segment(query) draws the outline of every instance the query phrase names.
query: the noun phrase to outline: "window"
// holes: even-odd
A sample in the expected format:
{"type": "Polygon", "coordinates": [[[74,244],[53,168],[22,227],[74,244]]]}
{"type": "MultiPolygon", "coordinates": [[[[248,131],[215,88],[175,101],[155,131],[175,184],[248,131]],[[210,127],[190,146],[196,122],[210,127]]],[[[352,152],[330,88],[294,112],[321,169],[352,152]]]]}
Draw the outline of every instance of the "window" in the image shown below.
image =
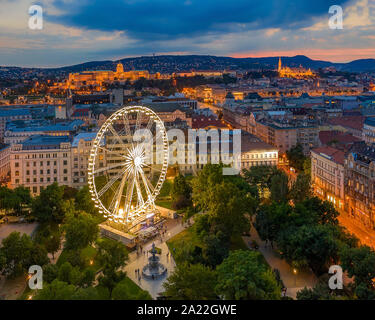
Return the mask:
{"type": "Polygon", "coordinates": [[[30,171],[28,169],[26,172],[26,175],[29,175],[30,173],[30,171]]]}
{"type": "Polygon", "coordinates": [[[67,181],[67,177],[65,176],[63,180],[66,181],[67,181]]]}
{"type": "Polygon", "coordinates": [[[37,187],[35,185],[33,188],[33,193],[37,193],[37,187]]]}
{"type": "Polygon", "coordinates": [[[19,176],[19,171],[15,171],[15,176],[19,176]]]}
{"type": "Polygon", "coordinates": [[[67,169],[64,169],[63,172],[65,174],[67,174],[67,169]]]}
{"type": "Polygon", "coordinates": [[[15,164],[15,168],[16,166],[18,169],[19,165],[19,162],[16,162],[15,164]]]}
{"type": "Polygon", "coordinates": [[[67,160],[64,160],[63,163],[63,165],[67,165],[67,160]]]}

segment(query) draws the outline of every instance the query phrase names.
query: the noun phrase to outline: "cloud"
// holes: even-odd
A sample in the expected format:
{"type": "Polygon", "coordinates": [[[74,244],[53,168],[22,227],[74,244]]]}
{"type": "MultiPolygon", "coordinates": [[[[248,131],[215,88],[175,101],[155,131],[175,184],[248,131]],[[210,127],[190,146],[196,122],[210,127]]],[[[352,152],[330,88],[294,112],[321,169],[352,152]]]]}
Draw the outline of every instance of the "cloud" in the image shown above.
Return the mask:
{"type": "Polygon", "coordinates": [[[48,12],[47,18],[58,23],[86,29],[92,29],[106,31],[126,31],[131,37],[148,40],[153,39],[169,39],[177,36],[198,35],[215,32],[219,33],[233,31],[254,30],[268,28],[296,29],[309,26],[316,16],[326,15],[331,4],[344,4],[349,0],[337,0],[333,1],[321,0],[309,1],[271,0],[239,0],[235,1],[219,0],[191,0],[187,1],[165,0],[135,0],[131,1],[123,0],[84,0],[68,3],[62,0],[55,0],[54,5],[59,11],[67,13],[56,15],[48,12]]]}
{"type": "Polygon", "coordinates": [[[347,60],[367,54],[375,58],[373,47],[375,30],[375,3],[371,0],[330,1],[324,0],[234,0],[230,1],[214,0],[43,0],[38,1],[44,8],[44,29],[39,31],[29,30],[27,26],[29,6],[34,3],[30,0],[2,0],[0,14],[0,64],[30,66],[61,66],[93,60],[104,60],[143,55],[158,54],[193,54],[242,56],[277,55],[281,52],[296,54],[300,53],[315,58],[327,58],[334,61],[347,60]],[[334,4],[342,4],[344,11],[344,30],[329,30],[328,25],[328,7],[334,4]]]}

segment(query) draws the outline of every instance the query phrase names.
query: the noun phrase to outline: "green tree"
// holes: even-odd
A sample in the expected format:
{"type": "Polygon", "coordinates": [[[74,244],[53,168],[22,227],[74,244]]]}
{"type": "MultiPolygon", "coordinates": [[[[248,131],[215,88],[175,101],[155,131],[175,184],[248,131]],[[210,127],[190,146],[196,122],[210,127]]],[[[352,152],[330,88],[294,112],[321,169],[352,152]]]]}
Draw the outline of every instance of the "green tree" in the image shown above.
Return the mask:
{"type": "Polygon", "coordinates": [[[73,296],[76,290],[74,286],[62,281],[55,279],[49,285],[48,283],[43,286],[43,289],[39,290],[38,291],[36,295],[34,297],[35,300],[70,300],[73,296]]]}
{"type": "Polygon", "coordinates": [[[38,265],[42,266],[48,263],[48,259],[46,250],[38,244],[34,243],[28,235],[24,234],[22,235],[18,232],[12,232],[9,236],[2,240],[2,246],[0,249],[0,254],[2,262],[2,273],[7,276],[14,277],[20,275],[25,274],[31,265],[38,265]]]}
{"type": "Polygon", "coordinates": [[[79,189],[77,193],[75,195],[75,204],[76,210],[79,210],[84,211],[91,214],[98,214],[98,211],[94,204],[94,202],[92,201],[88,186],[84,186],[83,188],[79,189]]]}
{"type": "Polygon", "coordinates": [[[14,210],[17,214],[21,214],[24,207],[30,206],[32,202],[32,198],[30,193],[30,189],[22,186],[17,186],[13,191],[13,197],[12,195],[13,201],[13,206],[12,206],[14,210]]]}
{"type": "Polygon", "coordinates": [[[301,144],[297,144],[297,145],[286,152],[287,157],[290,165],[299,171],[303,171],[304,167],[304,164],[306,157],[304,154],[302,145],[301,144]]]}
{"type": "Polygon", "coordinates": [[[297,178],[292,187],[290,191],[290,196],[294,203],[297,203],[302,201],[306,199],[307,198],[311,197],[312,193],[311,184],[311,180],[310,176],[303,174],[305,173],[302,173],[298,174],[297,178]]]}
{"type": "Polygon", "coordinates": [[[224,259],[228,256],[229,252],[229,247],[230,241],[229,237],[219,230],[216,234],[210,234],[204,238],[204,243],[203,256],[206,262],[210,267],[214,268],[218,265],[221,264],[224,259]]]}
{"type": "Polygon", "coordinates": [[[112,269],[108,268],[103,271],[103,276],[99,277],[99,284],[104,287],[108,289],[109,295],[111,297],[112,297],[112,293],[117,284],[126,278],[126,273],[125,273],[121,271],[115,271],[112,269]]]}
{"type": "Polygon", "coordinates": [[[45,247],[47,251],[48,252],[52,254],[54,260],[54,254],[60,249],[61,241],[61,234],[58,232],[54,232],[54,233],[50,235],[45,243],[45,247]]]}
{"type": "Polygon", "coordinates": [[[57,183],[53,183],[45,188],[46,189],[41,190],[40,195],[35,198],[32,205],[32,213],[39,221],[43,222],[47,222],[54,221],[60,223],[65,218],[64,201],[63,197],[64,195],[64,187],[59,187],[57,183]]]}
{"type": "Polygon", "coordinates": [[[73,269],[72,265],[68,262],[64,262],[59,268],[58,275],[58,279],[61,281],[68,283],[70,283],[70,275],[73,269]]]}
{"type": "Polygon", "coordinates": [[[59,268],[58,267],[56,264],[53,264],[49,263],[43,267],[43,279],[48,283],[50,283],[58,277],[59,268]]]}
{"type": "Polygon", "coordinates": [[[330,264],[338,260],[337,254],[338,248],[337,243],[332,235],[329,226],[317,225],[305,225],[301,227],[292,227],[282,230],[277,241],[278,247],[283,253],[283,255],[287,260],[291,261],[293,265],[299,268],[303,268],[310,267],[315,273],[320,274],[325,273],[330,264]]]}
{"type": "Polygon", "coordinates": [[[66,224],[64,225],[65,235],[65,248],[69,250],[73,250],[82,249],[86,247],[95,241],[98,235],[99,231],[98,225],[96,220],[90,215],[84,212],[78,212],[77,215],[69,215],[66,224]]]}
{"type": "Polygon", "coordinates": [[[217,299],[215,293],[216,277],[216,273],[209,268],[200,264],[188,264],[184,263],[177,266],[172,274],[163,285],[165,289],[164,295],[171,299],[178,300],[212,300],[217,299]]]}
{"type": "Polygon", "coordinates": [[[192,189],[191,187],[183,175],[179,174],[174,180],[171,191],[171,195],[174,207],[177,209],[181,209],[183,208],[191,205],[191,197],[192,189]]]}
{"type": "Polygon", "coordinates": [[[366,246],[362,246],[358,248],[345,248],[340,252],[341,264],[344,270],[348,272],[348,277],[354,277],[355,287],[355,292],[359,299],[375,299],[375,290],[373,280],[375,277],[375,252],[370,248],[366,246]]]}
{"type": "Polygon", "coordinates": [[[225,234],[229,235],[240,234],[250,229],[249,221],[246,214],[251,214],[253,213],[255,201],[251,196],[246,194],[240,190],[232,183],[225,182],[223,182],[211,187],[210,194],[210,199],[207,205],[208,209],[208,214],[210,218],[210,224],[214,227],[215,231],[221,230],[225,234]]]}
{"type": "Polygon", "coordinates": [[[193,201],[200,209],[204,210],[208,209],[208,207],[212,199],[213,187],[223,182],[223,177],[222,170],[223,166],[219,165],[209,164],[204,166],[202,170],[198,172],[197,176],[192,180],[192,197],[193,201]]]}
{"type": "Polygon", "coordinates": [[[118,283],[114,288],[112,294],[112,299],[117,300],[152,300],[152,299],[150,295],[147,291],[141,289],[134,283],[128,278],[125,278],[125,279],[118,283]]]}
{"type": "Polygon", "coordinates": [[[227,300],[276,300],[280,299],[281,293],[281,289],[277,282],[274,274],[264,262],[262,262],[262,257],[260,253],[248,250],[238,250],[230,253],[228,257],[224,260],[222,264],[217,267],[218,283],[217,281],[216,291],[218,295],[222,296],[227,300]]]}
{"type": "Polygon", "coordinates": [[[274,201],[278,203],[288,201],[288,178],[286,174],[282,173],[279,174],[275,175],[274,175],[271,180],[271,197],[272,201],[274,201]]]}
{"type": "Polygon", "coordinates": [[[106,238],[101,238],[97,243],[98,253],[97,258],[102,266],[105,273],[108,268],[115,271],[119,268],[125,266],[128,259],[128,252],[124,244],[114,240],[106,238]]]}

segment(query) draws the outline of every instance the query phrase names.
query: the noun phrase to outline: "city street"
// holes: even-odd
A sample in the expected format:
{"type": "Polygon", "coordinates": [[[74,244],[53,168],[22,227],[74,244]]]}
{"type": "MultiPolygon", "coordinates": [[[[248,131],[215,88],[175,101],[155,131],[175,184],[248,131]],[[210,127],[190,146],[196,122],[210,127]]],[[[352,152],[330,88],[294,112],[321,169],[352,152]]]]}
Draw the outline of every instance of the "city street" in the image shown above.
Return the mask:
{"type": "Polygon", "coordinates": [[[358,221],[348,216],[348,214],[341,210],[340,209],[340,214],[338,218],[340,224],[346,228],[349,232],[353,234],[360,240],[361,244],[366,245],[375,249],[375,231],[368,228],[363,225],[358,221]]]}

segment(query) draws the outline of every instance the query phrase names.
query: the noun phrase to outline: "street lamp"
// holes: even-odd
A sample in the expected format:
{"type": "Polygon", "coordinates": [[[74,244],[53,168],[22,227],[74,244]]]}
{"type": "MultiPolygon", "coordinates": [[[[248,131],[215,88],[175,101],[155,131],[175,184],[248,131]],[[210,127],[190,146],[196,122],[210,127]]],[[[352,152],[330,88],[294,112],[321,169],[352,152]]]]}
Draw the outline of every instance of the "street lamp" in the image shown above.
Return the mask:
{"type": "Polygon", "coordinates": [[[294,267],[293,272],[295,276],[295,287],[297,287],[297,274],[298,272],[296,268],[295,269],[294,267]]]}

